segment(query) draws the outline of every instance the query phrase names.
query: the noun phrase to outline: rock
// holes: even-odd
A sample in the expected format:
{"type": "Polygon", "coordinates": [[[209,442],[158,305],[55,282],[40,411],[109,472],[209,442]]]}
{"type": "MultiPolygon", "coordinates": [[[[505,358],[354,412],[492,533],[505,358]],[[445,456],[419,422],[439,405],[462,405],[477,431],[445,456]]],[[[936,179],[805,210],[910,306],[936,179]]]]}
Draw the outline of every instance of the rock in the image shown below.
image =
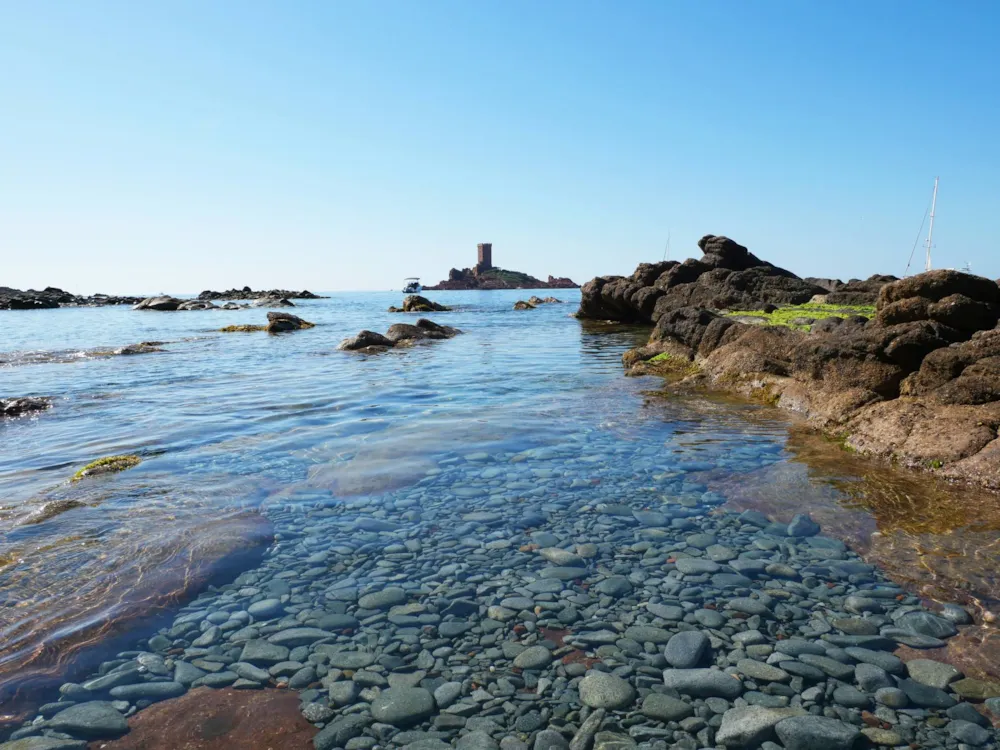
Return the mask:
{"type": "Polygon", "coordinates": [[[331,750],[344,747],[350,740],[360,736],[371,723],[371,718],[355,714],[336,719],[329,724],[318,734],[313,739],[314,750],[331,750]]]}
{"type": "Polygon", "coordinates": [[[358,601],[358,606],[363,609],[378,610],[386,610],[406,602],[407,598],[406,592],[402,589],[397,587],[390,587],[361,596],[358,601]]]}
{"type": "Polygon", "coordinates": [[[800,304],[807,302],[816,294],[825,293],[824,289],[756,258],[744,247],[725,237],[706,235],[697,243],[704,253],[701,260],[690,259],[682,263],[674,261],[640,265],[631,277],[599,277],[583,285],[578,317],[625,322],[654,323],[667,312],[688,306],[697,306],[715,309],[759,309],[767,303],[800,304]]]}
{"type": "Polygon", "coordinates": [[[106,739],[119,736],[128,730],[128,724],[124,716],[107,701],[90,701],[77,704],[56,714],[48,722],[48,727],[58,732],[62,732],[84,739],[106,739]]]}
{"type": "Polygon", "coordinates": [[[632,705],[638,696],[635,690],[626,680],[609,673],[590,670],[579,685],[580,700],[586,705],[592,708],[623,709],[632,705]]]}
{"type": "Polygon", "coordinates": [[[940,639],[948,638],[957,634],[957,629],[951,621],[927,611],[915,611],[904,614],[896,622],[897,626],[911,632],[940,639]]]}
{"type": "Polygon", "coordinates": [[[182,304],[182,300],[167,296],[159,296],[144,299],[133,307],[134,310],[174,311],[182,304]]]}
{"type": "Polygon", "coordinates": [[[86,750],[87,743],[81,740],[63,739],[41,736],[31,736],[7,742],[0,743],[0,750],[86,750]]]}
{"type": "Polygon", "coordinates": [[[996,697],[1000,697],[1000,683],[990,682],[968,678],[955,681],[949,685],[952,691],[966,699],[973,700],[985,700],[996,697]]]}
{"type": "Polygon", "coordinates": [[[709,648],[709,639],[705,634],[698,631],[683,631],[671,637],[664,650],[664,654],[669,664],[679,669],[689,669],[697,666],[704,658],[709,648]]]}
{"type": "Polygon", "coordinates": [[[792,678],[787,672],[777,667],[758,661],[751,659],[742,659],[737,662],[736,667],[745,676],[757,681],[772,682],[787,682],[792,678]]]}
{"type": "Polygon", "coordinates": [[[558,731],[547,729],[539,732],[535,737],[533,745],[533,750],[569,750],[569,743],[558,731]]]}
{"type": "Polygon", "coordinates": [[[990,731],[974,723],[962,720],[952,720],[948,726],[948,733],[956,740],[967,745],[982,746],[990,742],[993,736],[990,731]]]}
{"type": "Polygon", "coordinates": [[[535,305],[525,301],[516,301],[513,307],[514,310],[527,310],[536,309],[535,305]]]}
{"type": "Polygon", "coordinates": [[[643,715],[661,722],[679,721],[692,715],[694,710],[692,705],[684,701],[659,693],[649,693],[643,700],[640,711],[643,715]]]}
{"type": "Polygon", "coordinates": [[[178,682],[168,681],[170,682],[146,682],[119,686],[111,689],[110,694],[113,698],[135,702],[139,700],[159,701],[180,696],[186,692],[185,686],[178,682]]]}
{"type": "Polygon", "coordinates": [[[288,660],[289,648],[262,640],[254,639],[245,642],[239,661],[254,664],[260,666],[270,666],[288,660]]]}
{"type": "Polygon", "coordinates": [[[279,333],[311,328],[315,327],[315,324],[304,320],[292,314],[280,312],[267,312],[268,323],[266,329],[267,333],[279,333]]]}
{"type": "Polygon", "coordinates": [[[808,514],[798,514],[793,518],[788,527],[787,533],[791,537],[810,537],[819,534],[820,530],[820,526],[814,522],[808,514]]]}
{"type": "Polygon", "coordinates": [[[345,339],[339,344],[338,349],[342,350],[371,352],[388,349],[395,346],[395,342],[380,334],[367,330],[363,330],[355,336],[345,339]]]}
{"type": "Polygon", "coordinates": [[[419,295],[410,295],[405,297],[401,308],[390,307],[388,312],[404,312],[408,313],[417,312],[440,312],[451,311],[452,308],[439,304],[419,295]]]}
{"type": "Polygon", "coordinates": [[[51,407],[52,399],[45,397],[20,397],[22,398],[0,399],[0,418],[13,418],[45,410],[51,407]]]}
{"type": "Polygon", "coordinates": [[[473,731],[466,735],[460,737],[455,747],[459,750],[499,750],[500,746],[498,742],[492,738],[489,734],[483,731],[473,731]]]}
{"type": "Polygon", "coordinates": [[[767,708],[759,706],[748,706],[730,709],[723,714],[721,724],[715,738],[717,744],[735,748],[757,748],[761,743],[774,739],[774,728],[781,720],[804,715],[805,711],[799,708],[767,708]]]}
{"type": "Polygon", "coordinates": [[[411,726],[419,723],[432,715],[435,708],[434,699],[431,693],[426,689],[417,687],[407,688],[389,688],[378,695],[372,704],[371,710],[373,718],[377,721],[402,727],[411,726]]]}
{"type": "Polygon", "coordinates": [[[247,609],[250,615],[256,619],[261,620],[271,619],[278,616],[285,610],[279,599],[266,599],[251,604],[247,609]]]}
{"type": "Polygon", "coordinates": [[[782,720],[776,724],[775,730],[779,739],[786,750],[853,750],[861,735],[858,728],[835,719],[819,716],[800,716],[782,720]]]}
{"type": "Polygon", "coordinates": [[[669,688],[674,689],[683,694],[698,698],[707,698],[716,697],[732,700],[740,696],[743,691],[742,681],[732,675],[718,670],[708,669],[668,669],[663,672],[664,684],[669,688]]]}
{"type": "Polygon", "coordinates": [[[956,701],[952,696],[942,690],[919,683],[911,679],[900,679],[897,686],[903,690],[910,702],[919,707],[931,709],[946,709],[955,705],[956,701]]]}
{"type": "Polygon", "coordinates": [[[530,647],[516,656],[513,661],[513,666],[521,669],[534,670],[542,669],[550,664],[553,657],[552,652],[547,648],[541,645],[530,647]]]}
{"type": "Polygon", "coordinates": [[[951,683],[962,678],[963,674],[951,665],[927,659],[915,659],[906,663],[909,676],[917,682],[943,690],[951,683]]]}
{"type": "Polygon", "coordinates": [[[320,640],[334,637],[334,634],[312,627],[303,627],[299,628],[292,628],[278,632],[268,638],[270,643],[293,648],[297,646],[308,645],[320,640]]]}

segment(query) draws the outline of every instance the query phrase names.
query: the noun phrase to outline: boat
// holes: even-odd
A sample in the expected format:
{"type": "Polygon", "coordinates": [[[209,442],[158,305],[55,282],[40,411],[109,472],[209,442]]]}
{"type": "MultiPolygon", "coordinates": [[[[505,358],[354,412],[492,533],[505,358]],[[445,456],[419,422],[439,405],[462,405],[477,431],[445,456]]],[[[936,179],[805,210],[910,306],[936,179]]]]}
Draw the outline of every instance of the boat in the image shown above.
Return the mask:
{"type": "MultiPolygon", "coordinates": [[[[924,272],[932,271],[931,254],[933,243],[933,232],[939,181],[939,177],[935,177],[929,212],[930,221],[928,230],[928,234],[925,243],[925,265],[924,272]]],[[[910,257],[903,274],[904,278],[908,276],[912,263],[915,250],[919,241],[920,234],[927,219],[926,211],[923,220],[912,250],[910,257]]]]}
{"type": "Polygon", "coordinates": [[[407,294],[417,294],[422,291],[422,287],[419,281],[419,278],[412,277],[404,279],[406,283],[402,291],[407,294]]]}

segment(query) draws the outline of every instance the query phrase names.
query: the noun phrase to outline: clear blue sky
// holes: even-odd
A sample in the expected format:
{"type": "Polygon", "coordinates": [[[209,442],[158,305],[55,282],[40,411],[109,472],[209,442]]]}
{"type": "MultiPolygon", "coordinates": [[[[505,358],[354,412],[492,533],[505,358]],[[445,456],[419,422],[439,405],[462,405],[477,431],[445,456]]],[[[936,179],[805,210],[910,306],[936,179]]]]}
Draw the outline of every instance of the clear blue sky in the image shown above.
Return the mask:
{"type": "Polygon", "coordinates": [[[493,241],[495,264],[539,275],[569,275],[581,282],[597,274],[630,273],[639,261],[660,259],[670,229],[673,258],[699,254],[694,242],[705,233],[728,234],[764,258],[804,275],[851,277],[903,270],[938,173],[942,177],[935,237],[937,263],[1000,275],[1000,2],[982,1],[640,0],[446,0],[137,2],[0,0],[0,284],[21,287],[52,284],[80,292],[190,292],[244,284],[332,290],[397,288],[405,275],[436,282],[453,266],[472,265],[476,242],[493,241]]]}

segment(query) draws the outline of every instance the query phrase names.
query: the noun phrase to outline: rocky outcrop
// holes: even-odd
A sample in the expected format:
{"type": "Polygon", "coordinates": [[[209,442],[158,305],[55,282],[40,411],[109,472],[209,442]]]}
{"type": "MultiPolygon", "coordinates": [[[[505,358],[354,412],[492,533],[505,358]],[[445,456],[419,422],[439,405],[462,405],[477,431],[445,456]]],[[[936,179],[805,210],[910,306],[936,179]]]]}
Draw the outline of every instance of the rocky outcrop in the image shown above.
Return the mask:
{"type": "Polygon", "coordinates": [[[704,308],[688,307],[665,312],[658,318],[647,346],[629,352],[625,363],[647,373],[661,356],[698,363],[699,374],[686,380],[725,387],[806,415],[814,425],[836,435],[856,450],[939,471],[947,476],[971,480],[1000,490],[1000,286],[988,279],[941,269],[885,284],[879,290],[875,316],[870,320],[858,316],[822,321],[809,332],[779,326],[767,327],[748,325],[704,308]]]}
{"type": "Polygon", "coordinates": [[[177,311],[185,301],[169,296],[157,296],[144,299],[133,307],[134,310],[177,311]]]}
{"type": "Polygon", "coordinates": [[[404,299],[401,309],[394,306],[388,307],[388,312],[397,313],[401,312],[405,313],[422,312],[442,312],[451,311],[452,308],[439,304],[419,295],[409,295],[404,299]]]}
{"type": "Polygon", "coordinates": [[[315,327],[315,324],[304,320],[292,314],[280,312],[267,312],[268,323],[265,329],[268,333],[280,333],[311,328],[315,327]]]}
{"type": "Polygon", "coordinates": [[[248,285],[240,289],[231,289],[227,291],[220,292],[209,290],[203,291],[198,295],[198,299],[211,301],[224,300],[253,300],[265,298],[276,299],[320,299],[324,298],[306,290],[300,291],[293,291],[276,289],[264,291],[262,290],[254,291],[248,285]]]}
{"type": "Polygon", "coordinates": [[[51,407],[52,403],[51,399],[47,397],[21,397],[19,398],[0,399],[0,418],[12,418],[43,411],[51,407]]]}
{"type": "Polygon", "coordinates": [[[640,265],[630,277],[610,276],[596,278],[584,285],[578,317],[636,323],[656,323],[665,313],[691,306],[712,309],[756,310],[767,304],[804,304],[817,295],[827,294],[828,290],[758,258],[743,247],[727,237],[706,235],[697,243],[704,254],[701,259],[689,259],[683,262],[671,261],[640,265]]]}
{"type": "Polygon", "coordinates": [[[433,291],[444,290],[475,290],[520,289],[575,288],[580,287],[570,279],[550,276],[546,282],[522,272],[493,268],[481,272],[476,268],[450,269],[448,279],[436,285],[424,287],[425,290],[433,291]]]}
{"type": "Polygon", "coordinates": [[[528,301],[520,300],[514,303],[513,310],[527,310],[536,309],[536,305],[528,301]]]}
{"type": "Polygon", "coordinates": [[[33,290],[19,290],[8,287],[0,287],[0,310],[15,310],[48,309],[69,306],[101,306],[112,305],[137,304],[143,298],[133,297],[113,296],[102,294],[98,294],[87,296],[79,296],[54,287],[48,287],[41,291],[33,290]]]}
{"type": "Polygon", "coordinates": [[[355,336],[342,341],[337,349],[370,353],[380,353],[392,348],[412,345],[418,341],[449,339],[463,332],[459,329],[448,326],[443,326],[426,319],[419,319],[415,325],[401,323],[393,324],[384,335],[365,329],[355,336]]]}
{"type": "Polygon", "coordinates": [[[533,296],[529,298],[528,302],[533,305],[550,304],[563,304],[563,301],[555,297],[551,296],[543,298],[537,296],[533,296]]]}

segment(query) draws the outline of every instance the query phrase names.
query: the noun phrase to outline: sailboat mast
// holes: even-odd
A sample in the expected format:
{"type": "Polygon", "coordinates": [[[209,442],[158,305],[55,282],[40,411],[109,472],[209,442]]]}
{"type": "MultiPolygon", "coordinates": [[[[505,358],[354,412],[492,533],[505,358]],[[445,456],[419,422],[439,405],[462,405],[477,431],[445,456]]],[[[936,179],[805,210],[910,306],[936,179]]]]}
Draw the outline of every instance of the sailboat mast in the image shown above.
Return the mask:
{"type": "Polygon", "coordinates": [[[926,245],[926,256],[925,271],[931,271],[931,257],[932,239],[937,195],[939,178],[935,176],[934,188],[930,215],[929,230],[926,245]]]}

